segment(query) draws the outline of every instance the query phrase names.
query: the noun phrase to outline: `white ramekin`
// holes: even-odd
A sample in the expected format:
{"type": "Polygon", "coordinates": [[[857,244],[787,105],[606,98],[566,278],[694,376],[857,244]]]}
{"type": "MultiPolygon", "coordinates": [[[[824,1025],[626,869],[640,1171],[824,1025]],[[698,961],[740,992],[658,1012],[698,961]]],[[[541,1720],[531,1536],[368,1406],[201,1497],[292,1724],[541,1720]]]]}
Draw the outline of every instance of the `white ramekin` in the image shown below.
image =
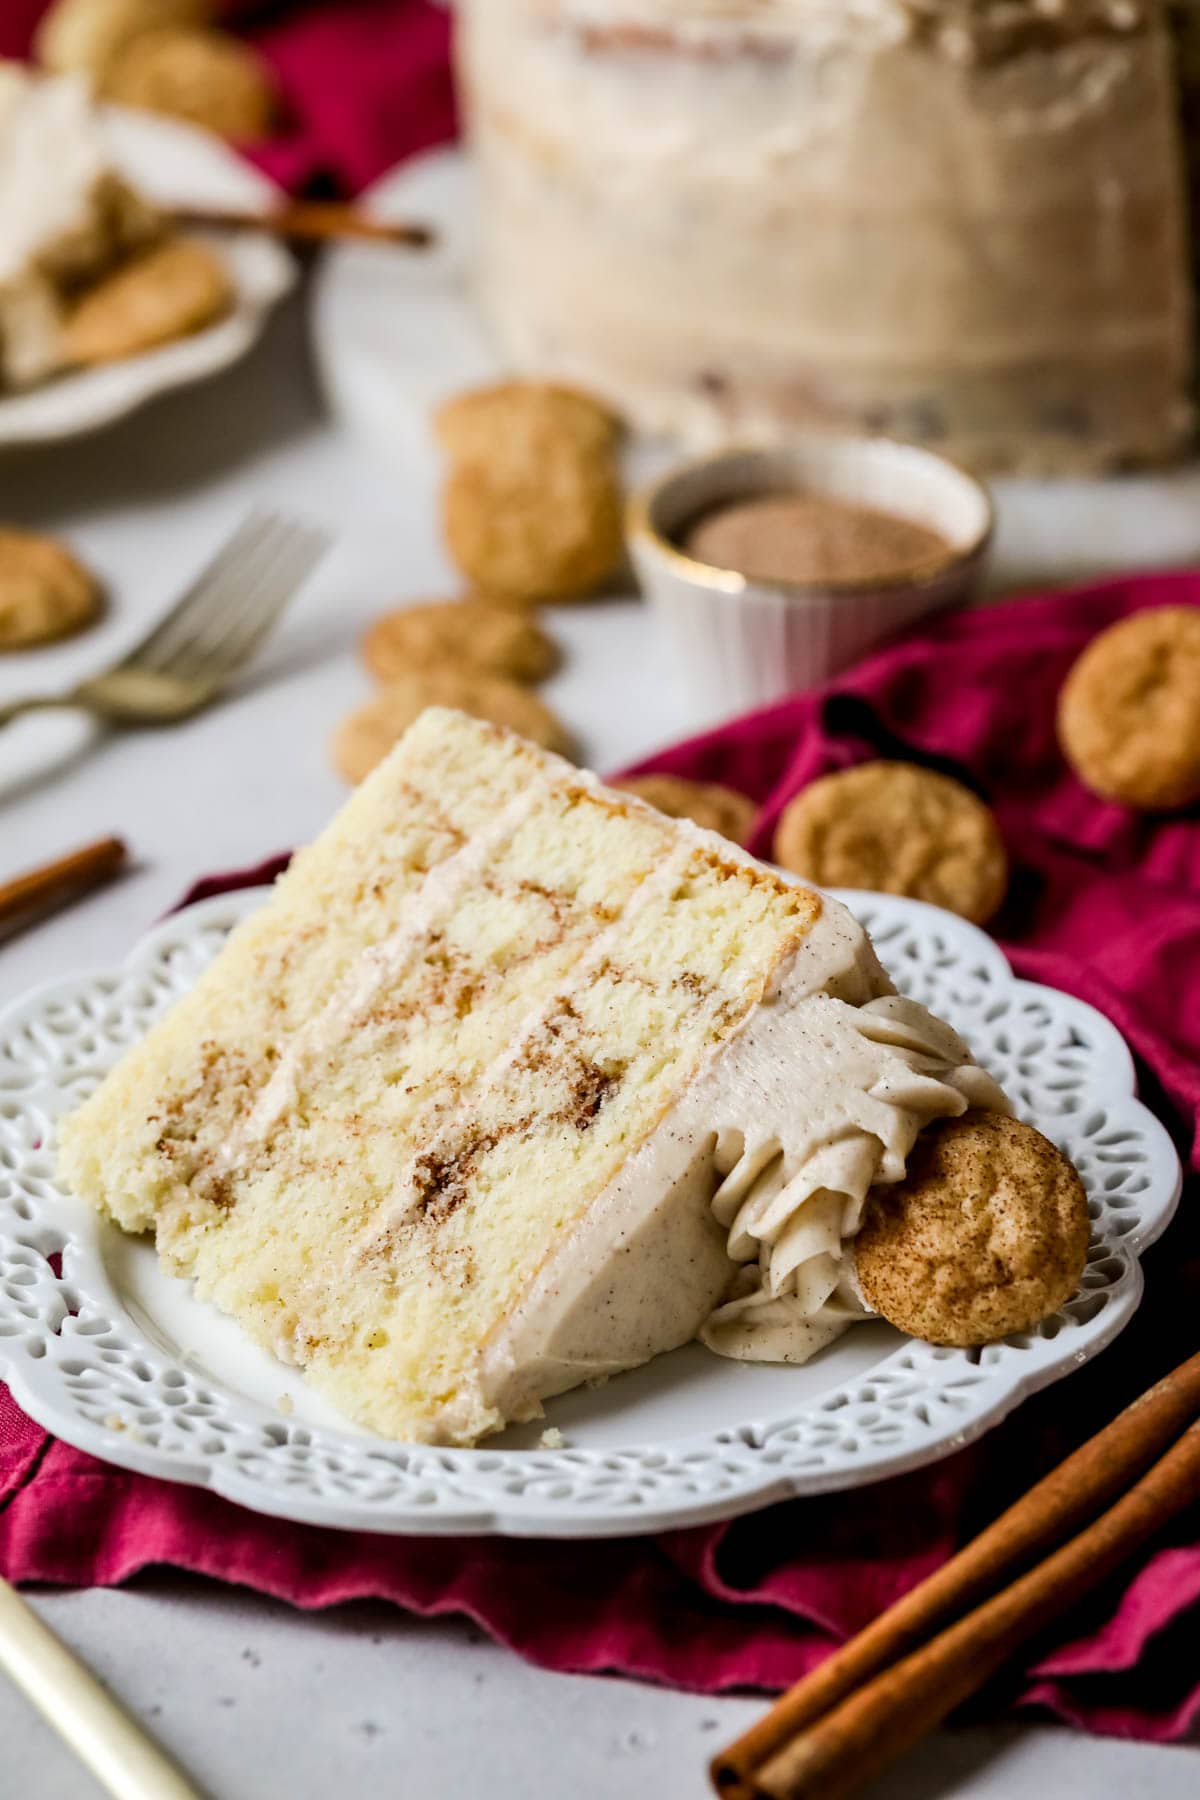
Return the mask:
{"type": "Polygon", "coordinates": [[[951,462],[923,448],[883,439],[815,438],[782,448],[731,450],[685,463],[633,495],[627,516],[630,550],[640,585],[668,629],[694,695],[713,716],[726,716],[818,684],[894,633],[928,614],[969,597],[981,580],[994,528],[991,500],[985,487],[951,462]],[[678,539],[692,520],[721,503],[788,491],[813,492],[886,510],[929,526],[949,541],[945,560],[918,578],[900,573],[893,581],[841,581],[812,586],[759,582],[696,560],[679,549],[678,539]]]}

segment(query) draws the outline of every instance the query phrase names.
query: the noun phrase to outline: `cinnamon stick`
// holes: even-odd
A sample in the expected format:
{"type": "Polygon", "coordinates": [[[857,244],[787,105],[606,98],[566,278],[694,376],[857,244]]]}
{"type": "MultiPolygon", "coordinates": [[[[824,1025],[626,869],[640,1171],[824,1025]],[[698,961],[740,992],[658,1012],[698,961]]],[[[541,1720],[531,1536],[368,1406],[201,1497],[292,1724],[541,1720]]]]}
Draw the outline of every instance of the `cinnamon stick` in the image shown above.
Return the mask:
{"type": "Polygon", "coordinates": [[[64,902],[81,896],[115,876],[125,864],[127,853],[124,841],[114,837],[108,837],[88,845],[64,857],[0,885],[0,924],[22,924],[64,902]]]}
{"type": "Polygon", "coordinates": [[[724,1800],[749,1800],[762,1790],[750,1777],[804,1729],[838,1705],[848,1694],[915,1649],[955,1616],[963,1613],[1063,1541],[1131,1483],[1200,1412],[1200,1357],[1198,1353],[1146,1392],[1013,1505],[959,1553],[787,1692],[763,1718],[712,1761],[711,1779],[724,1800]]]}
{"type": "Polygon", "coordinates": [[[1200,1498],[1200,1424],[1198,1420],[1134,1486],[1094,1523],[1013,1584],[874,1679],[793,1740],[753,1774],[750,1792],[762,1800],[845,1800],[892,1763],[989,1679],[1018,1647],[1101,1582],[1139,1546],[1184,1508],[1200,1498]]]}
{"type": "Polygon", "coordinates": [[[180,224],[209,228],[255,230],[295,242],[324,242],[334,240],[357,240],[414,248],[428,248],[436,239],[431,226],[412,222],[390,222],[369,216],[357,207],[343,203],[297,201],[254,212],[239,210],[190,207],[176,210],[174,216],[180,224]]]}

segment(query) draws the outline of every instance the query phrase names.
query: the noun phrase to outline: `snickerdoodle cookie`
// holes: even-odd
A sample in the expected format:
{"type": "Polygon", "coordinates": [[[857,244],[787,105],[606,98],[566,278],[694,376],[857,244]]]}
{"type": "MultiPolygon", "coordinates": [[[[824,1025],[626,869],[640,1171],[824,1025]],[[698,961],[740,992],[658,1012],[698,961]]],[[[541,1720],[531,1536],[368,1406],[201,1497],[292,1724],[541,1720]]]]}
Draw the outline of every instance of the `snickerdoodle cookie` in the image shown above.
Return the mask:
{"type": "Polygon", "coordinates": [[[231,280],[217,254],[195,240],[177,237],[141,255],[89,290],[69,314],[63,329],[64,354],[69,362],[87,367],[120,360],[197,333],[222,317],[232,305],[234,296],[231,280]]]}
{"type": "Polygon", "coordinates": [[[104,72],[100,89],[106,99],[180,119],[231,141],[250,141],[269,133],[276,113],[276,93],[268,67],[251,47],[226,32],[186,26],[171,26],[138,34],[117,51],[104,72]]]}
{"type": "Polygon", "coordinates": [[[413,673],[392,681],[373,698],[346,718],[334,736],[330,752],[336,769],[350,782],[359,782],[380,762],[411,723],[429,706],[454,707],[470,715],[507,728],[548,749],[569,755],[572,747],[568,733],[552,712],[528,689],[502,677],[482,672],[441,667],[413,673]]]}
{"type": "Polygon", "coordinates": [[[741,845],[748,841],[757,812],[755,804],[741,793],[719,784],[701,783],[669,774],[651,773],[620,780],[614,784],[619,789],[634,794],[661,812],[673,818],[686,818],[741,845]]]}
{"type": "Polygon", "coordinates": [[[1076,1291],[1090,1240],[1086,1195],[1076,1170],[1055,1145],[1030,1126],[999,1113],[974,1111],[929,1127],[917,1138],[903,1182],[872,1189],[854,1250],[858,1281],[868,1305],[903,1331],[933,1343],[964,1346],[985,1343],[1032,1327],[1057,1309],[1076,1291]]]}
{"type": "Polygon", "coordinates": [[[937,904],[978,923],[985,923],[1002,903],[1007,883],[1007,856],[991,811],[960,782],[919,766],[879,760],[825,776],[812,783],[789,803],[778,822],[774,840],[774,858],[785,868],[821,885],[855,887],[904,895],[937,904]]]}
{"type": "Polygon", "coordinates": [[[120,50],[140,34],[167,25],[203,23],[212,17],[216,9],[215,0],[55,0],[43,14],[34,37],[34,53],[42,66],[55,72],[80,71],[95,76],[102,74],[120,50]]]}
{"type": "Polygon", "coordinates": [[[0,527],[0,651],[30,647],[71,635],[91,623],[101,610],[101,590],[96,580],[63,545],[50,538],[12,528],[0,527]]]}
{"type": "Polygon", "coordinates": [[[528,601],[570,598],[594,590],[616,570],[623,552],[622,504],[614,450],[618,430],[610,414],[586,396],[548,384],[513,382],[457,397],[441,409],[435,422],[438,437],[451,459],[442,499],[443,530],[450,556],[474,587],[490,594],[528,601]]]}
{"type": "Polygon", "coordinates": [[[412,672],[443,665],[494,673],[527,683],[539,681],[551,673],[558,661],[556,646],[525,613],[472,599],[418,604],[387,613],[370,625],[361,642],[361,652],[368,669],[384,682],[412,672]]]}
{"type": "Polygon", "coordinates": [[[1183,807],[1200,798],[1200,609],[1175,605],[1136,613],[1100,633],[1072,666],[1060,694],[1057,724],[1062,752],[1084,784],[1097,795],[1154,813],[1183,807]]]}
{"type": "Polygon", "coordinates": [[[439,445],[453,461],[484,461],[496,454],[498,446],[539,442],[548,435],[569,443],[582,453],[611,454],[620,436],[621,424],[613,413],[593,396],[562,384],[524,380],[511,380],[462,392],[443,403],[435,413],[434,426],[439,445]]]}

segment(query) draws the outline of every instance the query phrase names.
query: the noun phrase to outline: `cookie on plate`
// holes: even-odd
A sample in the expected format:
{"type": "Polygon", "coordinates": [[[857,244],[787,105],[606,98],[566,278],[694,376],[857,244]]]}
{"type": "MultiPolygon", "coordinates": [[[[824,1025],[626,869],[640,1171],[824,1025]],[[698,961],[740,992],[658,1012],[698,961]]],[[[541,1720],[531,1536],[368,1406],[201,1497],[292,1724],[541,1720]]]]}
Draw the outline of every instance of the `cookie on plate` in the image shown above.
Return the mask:
{"type": "Polygon", "coordinates": [[[1072,666],[1060,694],[1057,719],[1060,747],[1081,781],[1098,796],[1151,812],[1175,810],[1200,799],[1200,609],[1175,605],[1139,612],[1100,632],[1072,666]]]}
{"type": "Polygon", "coordinates": [[[956,1119],[939,1121],[921,1132],[909,1157],[907,1173],[901,1183],[872,1189],[854,1250],[858,1282],[869,1306],[907,1334],[938,1344],[970,1347],[1033,1328],[1075,1293],[1086,1260],[1089,1226],[1086,1196],[1077,1171],[1059,1149],[1033,1127],[1000,1113],[972,1111],[956,1119]]]}
{"type": "Polygon", "coordinates": [[[141,255],[87,291],[67,317],[63,332],[64,355],[74,365],[93,366],[127,358],[202,331],[226,314],[234,302],[234,288],[219,255],[195,239],[175,238],[141,255]]]}
{"type": "Polygon", "coordinates": [[[854,887],[908,896],[939,905],[981,925],[999,908],[1007,886],[1007,856],[995,821],[988,807],[960,782],[920,766],[879,760],[825,776],[812,783],[790,802],[777,822],[773,856],[783,867],[820,885],[854,887]]]}
{"type": "Polygon", "coordinates": [[[743,846],[748,842],[758,809],[754,803],[741,793],[719,784],[702,783],[664,773],[649,773],[620,780],[613,784],[616,788],[634,794],[667,816],[688,819],[743,846]]]}
{"type": "Polygon", "coordinates": [[[615,456],[618,427],[611,413],[586,396],[548,383],[510,382],[460,395],[442,407],[435,419],[436,434],[452,460],[442,499],[443,530],[450,555],[472,586],[486,593],[529,602],[575,597],[593,590],[614,573],[623,555],[622,503],[615,456]]]}
{"type": "Polygon", "coordinates": [[[554,670],[559,656],[551,639],[523,612],[473,599],[416,604],[393,611],[375,620],[362,638],[361,649],[366,666],[379,680],[388,681],[417,670],[443,665],[492,672],[525,683],[539,682],[554,670]]]}
{"type": "Polygon", "coordinates": [[[235,142],[255,140],[270,132],[276,112],[276,92],[268,67],[251,47],[227,32],[174,25],[138,34],[118,50],[104,71],[100,90],[106,99],[179,119],[235,142]]]}
{"type": "Polygon", "coordinates": [[[216,0],[56,0],[43,14],[33,40],[34,55],[43,67],[55,72],[81,71],[94,77],[103,73],[117,53],[140,33],[167,25],[203,23],[214,16],[216,0]]]}
{"type": "Polygon", "coordinates": [[[27,648],[68,636],[83,629],[99,615],[102,603],[100,585],[69,551],[54,539],[9,527],[0,527],[0,651],[27,648]]]}
{"type": "Polygon", "coordinates": [[[335,767],[349,782],[358,783],[377,765],[418,716],[429,706],[449,707],[509,729],[547,749],[568,755],[573,748],[568,733],[553,713],[527,688],[497,675],[442,666],[397,678],[345,719],[335,735],[330,750],[335,767]]]}

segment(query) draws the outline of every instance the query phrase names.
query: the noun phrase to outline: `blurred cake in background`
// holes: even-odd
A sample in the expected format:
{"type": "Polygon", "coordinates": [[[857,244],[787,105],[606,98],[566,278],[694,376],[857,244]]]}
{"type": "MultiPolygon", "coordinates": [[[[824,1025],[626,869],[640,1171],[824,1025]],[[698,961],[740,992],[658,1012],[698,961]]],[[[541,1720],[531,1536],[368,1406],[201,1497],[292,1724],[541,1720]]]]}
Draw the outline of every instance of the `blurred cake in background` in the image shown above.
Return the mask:
{"type": "Polygon", "coordinates": [[[462,0],[458,48],[461,88],[483,189],[481,282],[485,307],[507,352],[520,366],[563,375],[599,390],[644,428],[700,441],[734,433],[775,436],[815,428],[865,430],[916,439],[983,467],[1090,471],[1170,456],[1191,438],[1192,302],[1176,48],[1162,0],[462,0]]]}

